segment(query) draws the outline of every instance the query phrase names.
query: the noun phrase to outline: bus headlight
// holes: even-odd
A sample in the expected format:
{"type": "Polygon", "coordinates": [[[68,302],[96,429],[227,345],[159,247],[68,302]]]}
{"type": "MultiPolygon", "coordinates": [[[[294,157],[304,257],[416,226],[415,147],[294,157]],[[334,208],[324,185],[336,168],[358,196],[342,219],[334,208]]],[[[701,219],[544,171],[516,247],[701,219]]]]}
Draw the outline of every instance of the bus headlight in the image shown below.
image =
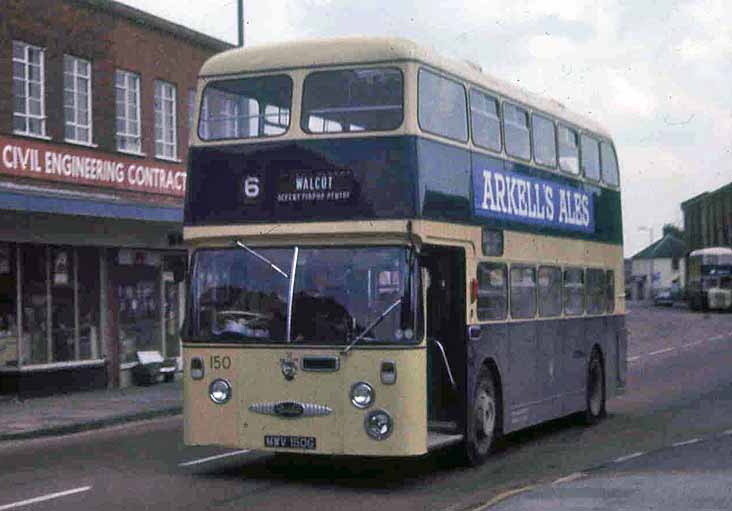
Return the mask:
{"type": "Polygon", "coordinates": [[[351,388],[350,396],[352,404],[356,407],[362,409],[368,408],[374,402],[374,392],[372,386],[365,382],[356,382],[351,388]]]}
{"type": "Polygon", "coordinates": [[[376,440],[383,440],[390,436],[393,430],[393,421],[390,415],[385,410],[374,410],[367,415],[364,422],[364,426],[367,433],[370,437],[376,440]]]}
{"type": "Polygon", "coordinates": [[[212,401],[217,404],[223,404],[227,402],[230,398],[232,393],[232,388],[228,381],[221,379],[217,379],[212,381],[209,387],[209,395],[212,401]]]}

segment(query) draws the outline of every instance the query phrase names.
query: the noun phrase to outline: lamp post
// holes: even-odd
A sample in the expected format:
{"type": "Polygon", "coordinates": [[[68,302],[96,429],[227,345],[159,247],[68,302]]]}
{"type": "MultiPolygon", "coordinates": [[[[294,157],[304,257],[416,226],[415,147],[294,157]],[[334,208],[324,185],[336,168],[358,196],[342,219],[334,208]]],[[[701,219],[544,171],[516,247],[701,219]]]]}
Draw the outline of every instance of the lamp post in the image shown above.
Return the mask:
{"type": "Polygon", "coordinates": [[[243,4],[243,0],[237,0],[237,10],[238,32],[238,47],[244,47],[244,17],[243,4]]]}
{"type": "MultiPolygon", "coordinates": [[[[649,267],[649,273],[647,298],[652,300],[653,296],[653,285],[654,263],[653,252],[651,252],[650,262],[649,267]]],[[[640,231],[649,231],[649,247],[653,244],[654,238],[654,231],[653,227],[642,226],[637,229],[640,231]]]]}

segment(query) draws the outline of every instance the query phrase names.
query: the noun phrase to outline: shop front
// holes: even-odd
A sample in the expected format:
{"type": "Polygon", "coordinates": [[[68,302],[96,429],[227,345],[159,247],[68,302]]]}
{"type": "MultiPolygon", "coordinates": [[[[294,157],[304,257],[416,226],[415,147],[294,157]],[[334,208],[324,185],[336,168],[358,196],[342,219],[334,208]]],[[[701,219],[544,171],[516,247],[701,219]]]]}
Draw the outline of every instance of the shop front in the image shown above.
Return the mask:
{"type": "MultiPolygon", "coordinates": [[[[184,189],[177,189],[174,181],[185,182],[185,172],[180,164],[159,165],[154,173],[161,177],[156,181],[142,178],[139,169],[151,169],[135,160],[123,158],[110,159],[106,167],[117,168],[124,177],[107,187],[85,187],[83,171],[63,181],[64,172],[52,176],[63,187],[41,182],[48,165],[54,165],[50,152],[64,156],[54,144],[0,137],[0,173],[25,179],[0,179],[0,394],[25,396],[130,385],[130,372],[137,362],[137,352],[154,350],[169,358],[180,357],[178,333],[182,318],[186,255],[180,244],[181,200],[184,189]],[[26,150],[25,168],[9,155],[26,150]]],[[[94,168],[88,160],[104,161],[97,153],[73,150],[80,169],[94,168]]]]}

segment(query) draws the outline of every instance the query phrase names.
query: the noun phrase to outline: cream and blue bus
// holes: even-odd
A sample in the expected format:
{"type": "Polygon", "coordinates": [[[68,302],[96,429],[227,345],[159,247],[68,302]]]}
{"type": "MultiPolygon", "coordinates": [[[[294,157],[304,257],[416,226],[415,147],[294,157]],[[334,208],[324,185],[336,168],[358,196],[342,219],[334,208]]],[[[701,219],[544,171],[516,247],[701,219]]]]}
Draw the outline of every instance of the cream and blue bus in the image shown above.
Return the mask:
{"type": "Polygon", "coordinates": [[[184,237],[190,252],[188,315],[182,332],[185,373],[184,437],[187,445],[216,445],[275,452],[373,456],[418,456],[448,445],[461,450],[472,465],[485,461],[500,436],[561,416],[579,414],[592,424],[605,416],[606,400],[623,389],[626,371],[621,210],[618,165],[612,138],[602,127],[555,102],[526,92],[483,73],[476,65],[445,59],[409,41],[387,38],[343,38],[234,49],[212,57],[201,68],[190,154],[184,237]]]}

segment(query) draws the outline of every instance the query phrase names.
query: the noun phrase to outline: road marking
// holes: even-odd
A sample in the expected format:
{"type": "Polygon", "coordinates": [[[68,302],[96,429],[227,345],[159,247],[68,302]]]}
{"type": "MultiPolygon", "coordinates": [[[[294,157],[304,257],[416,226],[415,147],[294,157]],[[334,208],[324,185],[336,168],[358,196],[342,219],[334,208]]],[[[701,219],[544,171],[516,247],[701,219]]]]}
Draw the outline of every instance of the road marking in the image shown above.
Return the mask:
{"type": "Polygon", "coordinates": [[[729,436],[732,435],[732,429],[728,429],[721,433],[721,435],[725,436],[729,436]]]}
{"type": "Polygon", "coordinates": [[[524,487],[516,489],[506,491],[497,495],[485,503],[477,507],[470,510],[471,511],[483,511],[505,500],[521,493],[533,490],[536,487],[533,485],[529,485],[524,487]]]}
{"type": "Polygon", "coordinates": [[[89,486],[82,487],[46,495],[12,503],[0,506],[0,511],[9,510],[36,503],[50,500],[88,491],[93,487],[89,486]]]}
{"type": "Polygon", "coordinates": [[[672,447],[677,447],[694,444],[700,441],[700,439],[698,438],[694,438],[686,441],[677,442],[672,444],[672,447]]]}
{"type": "Polygon", "coordinates": [[[724,339],[726,337],[723,335],[717,335],[712,337],[708,340],[712,341],[715,341],[724,339]]]}
{"type": "Polygon", "coordinates": [[[627,362],[633,362],[640,359],[642,357],[638,356],[632,356],[634,357],[629,357],[627,358],[627,362]]]}
{"type": "Polygon", "coordinates": [[[586,474],[582,472],[576,472],[574,473],[569,475],[558,479],[553,482],[554,485],[574,481],[586,476],[586,474]]]}
{"type": "Polygon", "coordinates": [[[195,460],[192,460],[187,462],[179,463],[178,467],[185,467],[204,463],[215,460],[238,455],[247,453],[252,451],[247,449],[245,450],[240,450],[217,455],[195,460]]]}
{"type": "Polygon", "coordinates": [[[648,353],[649,356],[659,355],[660,354],[669,352],[674,350],[676,348],[672,347],[669,347],[671,348],[667,348],[663,349],[648,353]]]}
{"type": "Polygon", "coordinates": [[[701,340],[696,342],[685,344],[681,347],[691,347],[705,343],[704,342],[704,340],[701,340]]]}
{"type": "Polygon", "coordinates": [[[624,456],[620,457],[612,461],[615,463],[621,463],[641,456],[645,454],[645,452],[640,451],[624,456]]]}

